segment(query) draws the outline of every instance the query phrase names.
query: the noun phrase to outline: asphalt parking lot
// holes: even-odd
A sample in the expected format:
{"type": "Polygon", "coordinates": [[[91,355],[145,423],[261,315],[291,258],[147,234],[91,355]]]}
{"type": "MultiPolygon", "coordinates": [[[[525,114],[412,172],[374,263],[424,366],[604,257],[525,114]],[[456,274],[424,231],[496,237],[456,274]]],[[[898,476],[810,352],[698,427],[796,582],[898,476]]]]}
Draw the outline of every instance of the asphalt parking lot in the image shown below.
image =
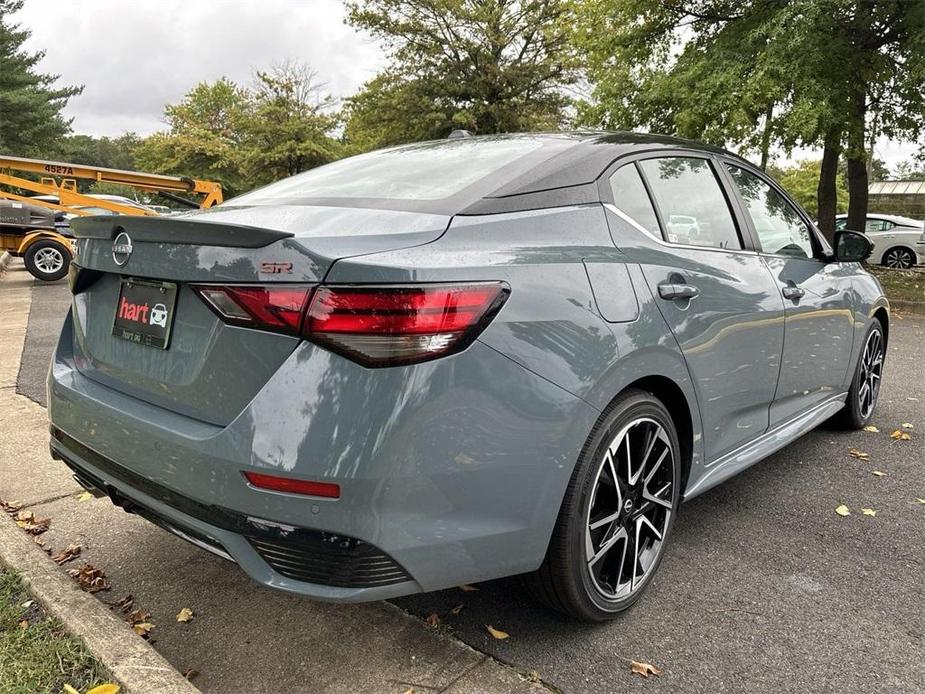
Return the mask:
{"type": "MultiPolygon", "coordinates": [[[[864,691],[925,692],[925,505],[917,500],[925,497],[925,319],[904,316],[893,320],[883,389],[874,422],[880,432],[845,432],[823,427],[739,476],[683,506],[667,556],[649,592],[636,607],[610,624],[582,626],[547,612],[525,598],[516,579],[480,584],[477,592],[447,591],[397,600],[394,604],[421,618],[435,613],[448,630],[468,644],[524,671],[536,671],[546,683],[565,692],[831,692],[864,691]],[[628,659],[644,660],[662,669],[662,676],[645,680],[629,673],[628,659]],[[913,425],[911,441],[896,441],[889,436],[905,422],[913,425]],[[485,632],[486,623],[510,633],[510,639],[494,640],[485,632]],[[851,447],[869,453],[869,462],[848,455],[851,447]],[[845,518],[834,513],[841,503],[852,510],[845,518]],[[875,509],[876,515],[863,515],[861,508],[875,509]]],[[[346,607],[315,606],[305,600],[258,589],[232,567],[108,506],[102,499],[70,527],[53,524],[52,539],[80,538],[96,564],[107,568],[115,586],[110,600],[131,591],[141,603],[189,605],[207,615],[184,631],[165,623],[156,646],[173,662],[206,672],[204,682],[237,692],[239,682],[266,682],[271,690],[288,691],[293,667],[310,668],[314,657],[332,657],[349,644],[324,644],[306,634],[303,619],[343,620],[345,633],[363,626],[358,612],[346,607]],[[280,661],[273,652],[299,652],[280,661]],[[237,658],[220,656],[222,651],[249,655],[237,658]],[[218,679],[209,666],[223,668],[218,679]],[[278,605],[269,619],[267,604],[278,605]]],[[[56,332],[69,301],[65,284],[35,285],[17,391],[39,402],[44,402],[44,378],[56,332]]],[[[49,502],[35,513],[56,516],[55,504],[74,504],[68,499],[49,502]]],[[[440,691],[437,683],[414,691],[440,691]]],[[[382,648],[401,648],[385,639],[382,648]]]]}

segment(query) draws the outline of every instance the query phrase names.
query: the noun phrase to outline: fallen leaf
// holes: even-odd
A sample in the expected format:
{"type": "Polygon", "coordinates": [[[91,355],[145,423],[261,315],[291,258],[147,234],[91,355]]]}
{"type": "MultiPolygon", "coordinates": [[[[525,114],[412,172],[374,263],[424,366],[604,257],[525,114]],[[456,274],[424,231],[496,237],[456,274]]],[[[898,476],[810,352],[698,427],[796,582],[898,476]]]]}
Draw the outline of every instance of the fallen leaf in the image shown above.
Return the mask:
{"type": "Polygon", "coordinates": [[[925,504],[925,498],[918,498],[917,501],[921,504],[925,504]]]}
{"type": "Polygon", "coordinates": [[[468,585],[462,585],[458,587],[464,592],[475,592],[479,590],[477,587],[470,585],[466,584],[468,585]]]}
{"type": "Polygon", "coordinates": [[[914,425],[910,423],[906,422],[901,425],[902,428],[910,430],[914,429],[914,425]]]}
{"type": "Polygon", "coordinates": [[[851,514],[850,509],[845,505],[843,504],[838,506],[835,510],[836,513],[841,516],[847,516],[851,514]]]}
{"type": "Polygon", "coordinates": [[[848,454],[854,457],[863,461],[866,461],[870,459],[869,454],[860,450],[856,448],[849,448],[848,454]]]}
{"type": "Polygon", "coordinates": [[[631,660],[630,665],[630,669],[632,673],[641,675],[642,677],[647,678],[650,674],[657,676],[661,674],[661,670],[648,663],[631,660]]]}
{"type": "Polygon", "coordinates": [[[124,612],[128,612],[133,609],[134,601],[133,594],[129,594],[114,603],[114,606],[118,607],[124,612]]]}
{"type": "Polygon", "coordinates": [[[19,623],[19,627],[24,630],[28,628],[29,624],[28,620],[22,619],[19,623]]]}
{"type": "Polygon", "coordinates": [[[192,620],[194,613],[190,608],[183,607],[176,616],[177,622],[186,623],[192,620]]]}
{"type": "Polygon", "coordinates": [[[140,636],[146,639],[150,632],[155,626],[155,625],[149,622],[141,622],[132,625],[132,629],[140,636]]]}
{"type": "Polygon", "coordinates": [[[486,625],[486,628],[489,634],[494,638],[499,640],[503,640],[509,638],[510,636],[507,632],[497,629],[490,625],[486,625]]]}
{"type": "Polygon", "coordinates": [[[909,401],[916,401],[916,403],[919,399],[915,397],[907,397],[906,399],[909,401]]]}
{"type": "Polygon", "coordinates": [[[63,550],[51,556],[51,558],[56,564],[61,565],[76,558],[80,555],[82,547],[79,545],[70,544],[63,550]]]}
{"type": "Polygon", "coordinates": [[[83,590],[93,593],[110,589],[111,585],[103,571],[89,564],[85,564],[79,569],[69,569],[68,574],[77,581],[83,590]]]}
{"type": "Polygon", "coordinates": [[[456,606],[450,610],[451,614],[456,615],[460,614],[461,610],[463,609],[464,605],[461,604],[456,606]]]}
{"type": "Polygon", "coordinates": [[[864,515],[869,516],[875,516],[877,512],[876,510],[869,508],[862,508],[861,510],[864,515]]]}
{"type": "Polygon", "coordinates": [[[886,476],[887,473],[884,472],[879,470],[874,470],[873,469],[872,474],[879,477],[886,476]]]}
{"type": "Polygon", "coordinates": [[[440,621],[439,617],[436,613],[432,613],[426,618],[426,622],[429,626],[434,627],[438,626],[440,621]]]}
{"type": "Polygon", "coordinates": [[[879,429],[874,425],[868,425],[863,428],[864,431],[872,433],[879,433],[879,429]]]}
{"type": "Polygon", "coordinates": [[[199,675],[199,671],[192,668],[189,668],[182,673],[183,677],[190,681],[199,675]]]}
{"type": "Polygon", "coordinates": [[[80,692],[72,686],[69,684],[64,684],[63,687],[65,693],[68,694],[80,694],[80,692]]]}
{"type": "Polygon", "coordinates": [[[402,693],[405,694],[414,694],[414,690],[413,688],[409,688],[402,693]]]}
{"type": "Polygon", "coordinates": [[[34,600],[28,600],[24,602],[19,605],[24,608],[28,608],[32,606],[34,604],[34,600]]]}
{"type": "Polygon", "coordinates": [[[85,502],[90,500],[94,498],[90,492],[86,491],[77,496],[77,502],[85,502]]]}
{"type": "Polygon", "coordinates": [[[126,620],[131,624],[146,622],[150,620],[152,614],[148,611],[143,609],[135,609],[126,616],[126,620]]]}
{"type": "Polygon", "coordinates": [[[32,511],[24,510],[25,511],[20,511],[15,514],[14,519],[18,522],[26,523],[30,522],[34,519],[34,515],[32,511]]]}
{"type": "Polygon", "coordinates": [[[93,688],[88,691],[87,694],[117,694],[120,690],[120,686],[116,684],[110,683],[106,683],[93,688]]]}
{"type": "Polygon", "coordinates": [[[895,440],[904,440],[906,441],[911,440],[911,435],[898,429],[890,434],[891,438],[895,440]]]}
{"type": "Polygon", "coordinates": [[[19,509],[22,503],[15,501],[7,502],[0,498],[0,509],[10,515],[14,515],[19,509]]]}

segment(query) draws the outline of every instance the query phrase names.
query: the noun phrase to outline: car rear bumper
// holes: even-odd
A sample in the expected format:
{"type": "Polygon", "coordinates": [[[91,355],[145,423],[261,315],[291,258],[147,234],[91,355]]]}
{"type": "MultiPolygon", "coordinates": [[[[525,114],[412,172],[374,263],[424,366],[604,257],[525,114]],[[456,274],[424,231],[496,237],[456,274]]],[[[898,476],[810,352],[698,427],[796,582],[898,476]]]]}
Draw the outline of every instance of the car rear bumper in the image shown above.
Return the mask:
{"type": "Polygon", "coordinates": [[[52,428],[51,449],[88,486],[102,490],[115,501],[202,548],[231,559],[259,583],[323,600],[348,601],[375,600],[531,571],[541,563],[576,456],[599,413],[586,403],[479,342],[450,358],[398,369],[369,370],[307,343],[300,346],[239,416],[225,428],[201,422],[129,396],[90,379],[77,368],[70,316],[66,321],[48,380],[48,405],[52,428]],[[258,490],[248,485],[242,473],[249,470],[340,484],[341,499],[326,499],[258,490]]]}

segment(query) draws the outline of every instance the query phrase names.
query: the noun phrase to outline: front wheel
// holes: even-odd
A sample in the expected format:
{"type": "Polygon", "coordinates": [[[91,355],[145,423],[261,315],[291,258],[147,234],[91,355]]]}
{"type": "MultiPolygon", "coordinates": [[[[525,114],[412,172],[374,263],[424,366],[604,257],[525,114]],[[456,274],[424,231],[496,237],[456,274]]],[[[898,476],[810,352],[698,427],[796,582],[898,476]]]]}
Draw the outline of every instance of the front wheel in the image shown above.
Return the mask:
{"type": "Polygon", "coordinates": [[[869,424],[876,406],[880,388],[885,357],[885,343],[882,325],[875,318],[868,330],[844,408],[840,413],[840,423],[847,428],[860,429],[869,424]]]}
{"type": "Polygon", "coordinates": [[[909,249],[897,247],[889,249],[884,255],[882,260],[882,264],[888,267],[900,269],[906,269],[915,265],[915,257],[909,249]]]}
{"type": "Polygon", "coordinates": [[[610,619],[636,602],[649,584],[659,565],[675,519],[680,498],[680,450],[675,426],[665,406],[650,393],[631,389],[616,400],[592,432],[580,456],[567,489],[544,563],[527,581],[533,593],[551,607],[583,621],[601,621],[610,619]]]}
{"type": "Polygon", "coordinates": [[[70,251],[61,243],[52,239],[44,239],[35,242],[29,247],[24,255],[24,262],[27,269],[37,279],[45,281],[53,281],[61,279],[67,274],[71,258],[70,251]]]}

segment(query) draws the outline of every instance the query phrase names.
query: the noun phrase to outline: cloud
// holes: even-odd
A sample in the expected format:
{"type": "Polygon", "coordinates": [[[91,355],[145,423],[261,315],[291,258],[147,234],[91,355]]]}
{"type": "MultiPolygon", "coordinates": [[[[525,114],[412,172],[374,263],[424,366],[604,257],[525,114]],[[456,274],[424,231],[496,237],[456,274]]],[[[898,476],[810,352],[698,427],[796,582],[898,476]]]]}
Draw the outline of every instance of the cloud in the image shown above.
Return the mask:
{"type": "Polygon", "coordinates": [[[225,77],[242,84],[251,82],[253,71],[290,58],[310,64],[335,98],[350,95],[385,63],[383,53],[371,37],[344,24],[344,7],[333,0],[288,1],[284,0],[190,2],[186,0],[159,0],[155,3],[120,0],[77,0],[52,3],[30,0],[13,19],[32,31],[27,49],[47,51],[39,69],[61,76],[61,85],[84,84],[84,93],[69,102],[66,112],[73,120],[74,133],[115,136],[129,129],[144,135],[163,128],[163,107],[180,100],[196,83],[225,77]]]}

